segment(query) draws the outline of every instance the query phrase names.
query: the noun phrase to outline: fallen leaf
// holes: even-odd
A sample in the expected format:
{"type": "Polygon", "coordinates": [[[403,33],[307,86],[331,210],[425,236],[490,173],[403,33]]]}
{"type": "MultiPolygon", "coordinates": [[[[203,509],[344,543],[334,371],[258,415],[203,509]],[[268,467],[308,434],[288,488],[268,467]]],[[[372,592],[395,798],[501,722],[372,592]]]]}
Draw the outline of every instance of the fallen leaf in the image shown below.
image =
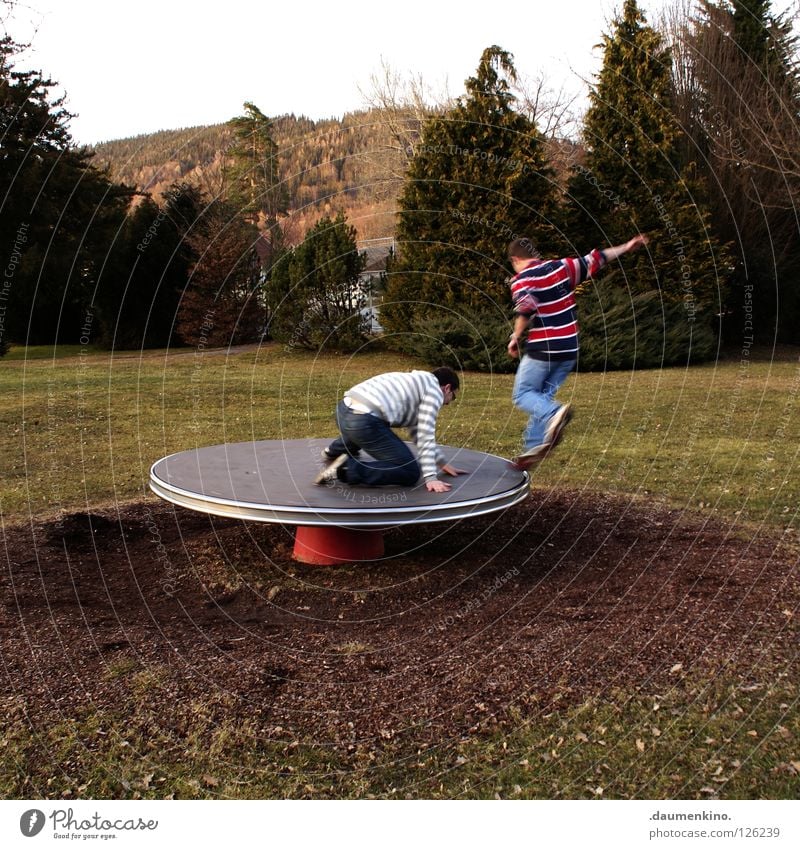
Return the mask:
{"type": "Polygon", "coordinates": [[[636,747],[639,752],[644,752],[645,750],[645,743],[641,739],[637,739],[636,742],[636,747]]]}

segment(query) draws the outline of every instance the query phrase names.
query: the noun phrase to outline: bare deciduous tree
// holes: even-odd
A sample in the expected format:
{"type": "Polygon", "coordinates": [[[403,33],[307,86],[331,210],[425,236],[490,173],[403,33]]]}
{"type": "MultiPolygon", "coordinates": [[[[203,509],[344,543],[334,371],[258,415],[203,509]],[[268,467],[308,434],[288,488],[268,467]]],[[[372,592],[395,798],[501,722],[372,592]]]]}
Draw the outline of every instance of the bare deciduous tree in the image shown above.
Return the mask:
{"type": "Polygon", "coordinates": [[[562,183],[566,183],[571,169],[578,163],[582,149],[578,141],[580,130],[580,119],[578,106],[579,94],[569,91],[565,83],[554,89],[543,74],[533,77],[518,74],[510,88],[516,99],[516,107],[539,131],[544,137],[548,160],[562,183]]]}
{"type": "Polygon", "coordinates": [[[382,59],[380,69],[370,76],[368,87],[360,90],[366,110],[361,117],[361,123],[379,131],[377,144],[366,153],[365,179],[372,185],[374,200],[380,201],[395,197],[400,188],[408,166],[420,143],[423,125],[432,116],[446,110],[453,102],[447,91],[435,92],[419,74],[405,76],[393,69],[382,59]]]}
{"type": "Polygon", "coordinates": [[[368,109],[379,112],[389,145],[406,162],[410,161],[419,142],[423,124],[433,115],[443,112],[452,105],[453,99],[446,90],[437,92],[418,74],[405,77],[382,60],[380,69],[370,76],[369,88],[360,92],[368,109]]]}
{"type": "MultiPolygon", "coordinates": [[[[369,152],[368,176],[374,181],[376,200],[395,196],[405,176],[408,165],[421,143],[422,128],[426,120],[453,107],[455,100],[446,88],[437,92],[419,74],[404,76],[382,61],[380,69],[370,76],[368,89],[360,90],[367,110],[362,117],[363,123],[373,126],[378,122],[381,130],[381,143],[369,152]]],[[[547,141],[547,148],[557,173],[565,173],[574,162],[579,148],[574,142],[579,130],[579,120],[577,107],[578,95],[569,92],[565,84],[555,89],[544,76],[532,77],[517,75],[510,83],[510,93],[514,96],[516,109],[535,124],[547,141]]]]}
{"type": "Polygon", "coordinates": [[[569,91],[566,85],[562,83],[558,88],[554,88],[542,73],[534,78],[518,74],[511,90],[516,99],[517,109],[523,113],[528,120],[535,124],[540,132],[548,139],[575,139],[579,131],[579,118],[577,106],[578,94],[569,91]]]}
{"type": "MultiPolygon", "coordinates": [[[[707,3],[704,21],[693,20],[681,41],[687,63],[691,66],[688,92],[694,95],[696,113],[693,120],[702,132],[714,177],[725,191],[728,201],[740,208],[739,226],[754,225],[761,229],[766,208],[786,212],[795,209],[800,199],[800,126],[797,81],[787,77],[783,66],[766,67],[746,54],[736,42],[731,26],[732,17],[723,9],[707,3]]],[[[784,229],[777,215],[769,227],[775,237],[784,229]]],[[[796,230],[796,223],[784,219],[789,228],[796,230]]]]}

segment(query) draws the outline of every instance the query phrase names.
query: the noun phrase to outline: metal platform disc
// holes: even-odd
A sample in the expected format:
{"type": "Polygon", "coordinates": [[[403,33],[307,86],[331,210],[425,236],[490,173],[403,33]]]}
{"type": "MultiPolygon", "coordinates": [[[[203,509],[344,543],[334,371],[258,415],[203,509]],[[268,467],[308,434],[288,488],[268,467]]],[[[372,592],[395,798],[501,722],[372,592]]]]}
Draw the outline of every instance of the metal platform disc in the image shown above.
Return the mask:
{"type": "Polygon", "coordinates": [[[446,521],[494,512],[522,501],[529,494],[529,477],[500,457],[461,448],[441,446],[449,464],[470,471],[467,475],[440,478],[453,485],[448,493],[429,493],[422,482],[413,488],[352,486],[342,483],[330,487],[314,485],[313,480],[322,467],[321,452],[331,441],[324,439],[247,442],[204,447],[171,455],[156,462],[150,471],[150,487],[159,496],[171,502],[201,512],[256,521],[306,526],[387,527],[411,523],[446,521]]]}

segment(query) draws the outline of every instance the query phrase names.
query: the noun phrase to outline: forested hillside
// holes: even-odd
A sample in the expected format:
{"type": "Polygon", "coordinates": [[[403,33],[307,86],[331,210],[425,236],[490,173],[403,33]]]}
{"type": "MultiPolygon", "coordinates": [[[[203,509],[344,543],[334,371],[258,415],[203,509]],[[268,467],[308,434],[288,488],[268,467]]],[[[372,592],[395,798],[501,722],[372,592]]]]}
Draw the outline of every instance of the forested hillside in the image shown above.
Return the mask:
{"type": "MultiPolygon", "coordinates": [[[[298,240],[320,217],[343,211],[356,227],[361,239],[391,235],[394,224],[392,212],[401,183],[388,175],[397,169],[384,170],[387,157],[400,156],[391,151],[383,124],[378,113],[347,114],[341,119],[314,121],[302,116],[287,115],[272,119],[274,138],[279,150],[279,169],[290,199],[289,239],[298,240]]],[[[231,126],[225,124],[170,130],[102,143],[95,148],[97,166],[109,166],[112,178],[150,193],[159,202],[173,183],[186,182],[202,188],[214,197],[221,192],[223,161],[233,139],[231,126]]]]}

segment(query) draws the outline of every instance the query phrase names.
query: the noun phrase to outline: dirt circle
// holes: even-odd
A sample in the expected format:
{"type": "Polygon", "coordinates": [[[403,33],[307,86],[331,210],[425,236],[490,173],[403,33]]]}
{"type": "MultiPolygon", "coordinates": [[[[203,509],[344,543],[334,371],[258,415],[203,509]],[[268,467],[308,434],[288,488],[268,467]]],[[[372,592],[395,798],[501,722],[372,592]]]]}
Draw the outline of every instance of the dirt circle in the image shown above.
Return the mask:
{"type": "MultiPolygon", "coordinates": [[[[152,499],[91,513],[75,513],[32,525],[6,525],[3,535],[9,565],[3,579],[2,631],[7,681],[33,719],[56,710],[63,715],[79,704],[114,706],[129,683],[124,675],[108,675],[109,668],[158,669],[175,701],[215,692],[230,696],[230,710],[256,722],[264,735],[295,735],[334,747],[414,733],[415,739],[453,737],[471,728],[556,703],[565,704],[608,692],[662,686],[676,674],[712,674],[735,666],[744,676],[763,654],[787,663],[796,652],[797,546],[792,534],[743,527],[714,518],[606,494],[536,488],[528,501],[498,514],[449,524],[394,529],[386,533],[386,555],[381,561],[324,568],[304,566],[291,559],[293,529],[204,516],[152,499]]],[[[172,705],[163,702],[165,722],[172,705]]]]}

